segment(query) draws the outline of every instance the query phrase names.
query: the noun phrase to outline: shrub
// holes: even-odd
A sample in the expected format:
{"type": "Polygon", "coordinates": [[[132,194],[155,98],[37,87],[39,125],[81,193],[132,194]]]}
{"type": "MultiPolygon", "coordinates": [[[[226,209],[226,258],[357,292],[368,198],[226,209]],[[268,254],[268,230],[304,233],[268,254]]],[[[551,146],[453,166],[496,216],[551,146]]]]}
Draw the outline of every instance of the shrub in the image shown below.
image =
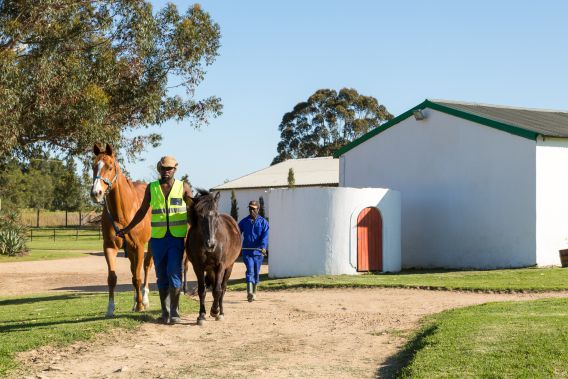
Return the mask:
{"type": "Polygon", "coordinates": [[[28,252],[25,242],[26,242],[26,237],[27,227],[20,222],[17,213],[13,212],[9,213],[0,213],[0,254],[9,256],[24,255],[28,252]]]}
{"type": "Polygon", "coordinates": [[[230,213],[234,220],[237,222],[239,221],[238,217],[238,205],[236,197],[234,190],[232,190],[231,193],[231,208],[230,213]]]}

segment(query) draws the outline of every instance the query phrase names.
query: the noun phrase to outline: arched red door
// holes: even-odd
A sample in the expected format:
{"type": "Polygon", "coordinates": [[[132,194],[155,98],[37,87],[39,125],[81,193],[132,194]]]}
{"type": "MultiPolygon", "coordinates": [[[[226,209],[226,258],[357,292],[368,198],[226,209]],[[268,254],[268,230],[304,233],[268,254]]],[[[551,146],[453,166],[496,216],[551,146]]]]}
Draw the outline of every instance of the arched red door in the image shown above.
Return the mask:
{"type": "Polygon", "coordinates": [[[378,210],[372,206],[364,209],[359,213],[357,221],[357,271],[382,271],[382,219],[378,210]]]}

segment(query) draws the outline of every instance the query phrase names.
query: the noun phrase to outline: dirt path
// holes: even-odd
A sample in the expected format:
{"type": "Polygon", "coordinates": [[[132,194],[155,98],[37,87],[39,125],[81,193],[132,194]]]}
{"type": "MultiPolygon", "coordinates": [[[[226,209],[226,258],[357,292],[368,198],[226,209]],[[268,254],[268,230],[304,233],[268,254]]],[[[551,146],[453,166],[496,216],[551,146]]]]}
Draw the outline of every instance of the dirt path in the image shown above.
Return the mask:
{"type": "MultiPolygon", "coordinates": [[[[195,325],[196,314],[184,315],[182,324],[173,326],[145,324],[135,331],[119,331],[100,336],[92,343],[78,343],[63,349],[43,348],[22,354],[20,358],[28,370],[15,375],[48,378],[167,378],[171,377],[204,378],[216,377],[285,378],[294,377],[327,378],[331,377],[352,378],[372,378],[377,376],[387,376],[392,368],[388,359],[398,351],[411,331],[418,326],[418,321],[425,315],[451,308],[477,304],[490,301],[523,300],[555,296],[568,296],[566,293],[542,294],[487,294],[396,289],[338,289],[334,290],[308,290],[260,292],[258,301],[247,303],[243,292],[228,292],[226,296],[226,319],[220,323],[211,319],[202,327],[195,325]]],[[[80,285],[70,281],[59,284],[56,288],[36,286],[32,289],[57,290],[95,286],[85,275],[80,285]]],[[[61,266],[71,267],[79,262],[61,261],[49,264],[59,272],[53,275],[58,279],[67,278],[61,266]]],[[[2,292],[22,293],[3,279],[0,285],[2,292]]],[[[43,280],[46,280],[47,262],[42,262],[43,280]]],[[[236,275],[242,275],[242,263],[237,263],[236,275]]],[[[32,275],[19,271],[18,276],[32,275]]],[[[100,274],[96,274],[100,284],[100,274]]]]}
{"type": "MultiPolygon", "coordinates": [[[[85,257],[59,260],[20,262],[0,263],[0,296],[8,296],[50,292],[55,291],[107,291],[107,267],[103,253],[85,253],[85,257]]],[[[120,253],[117,261],[118,291],[132,291],[132,285],[129,260],[120,253]]],[[[238,261],[234,267],[231,278],[243,278],[246,270],[244,264],[238,261]]],[[[152,286],[156,281],[154,268],[153,267],[150,276],[151,289],[156,289],[152,286]]],[[[188,274],[188,281],[196,281],[191,265],[188,274]]],[[[261,272],[265,274],[268,270],[266,265],[263,265],[261,272]]]]}

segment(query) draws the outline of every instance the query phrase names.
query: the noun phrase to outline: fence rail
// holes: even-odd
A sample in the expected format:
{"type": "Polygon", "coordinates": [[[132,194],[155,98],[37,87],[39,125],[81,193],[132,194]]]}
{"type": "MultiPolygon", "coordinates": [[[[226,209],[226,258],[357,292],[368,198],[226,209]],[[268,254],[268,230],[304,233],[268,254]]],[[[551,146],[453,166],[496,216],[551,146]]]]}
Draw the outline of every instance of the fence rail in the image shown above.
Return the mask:
{"type": "Polygon", "coordinates": [[[100,222],[101,213],[93,211],[77,212],[53,211],[26,209],[21,211],[20,216],[23,223],[28,226],[37,228],[44,227],[52,228],[65,227],[83,228],[86,226],[96,224],[100,222]]]}
{"type": "Polygon", "coordinates": [[[50,238],[54,240],[54,241],[58,238],[62,239],[65,238],[69,239],[74,237],[77,241],[81,237],[98,237],[99,240],[102,239],[102,231],[100,228],[94,229],[78,229],[80,228],[72,229],[45,229],[43,228],[39,229],[33,228],[29,228],[29,238],[31,242],[35,238],[50,238]]]}

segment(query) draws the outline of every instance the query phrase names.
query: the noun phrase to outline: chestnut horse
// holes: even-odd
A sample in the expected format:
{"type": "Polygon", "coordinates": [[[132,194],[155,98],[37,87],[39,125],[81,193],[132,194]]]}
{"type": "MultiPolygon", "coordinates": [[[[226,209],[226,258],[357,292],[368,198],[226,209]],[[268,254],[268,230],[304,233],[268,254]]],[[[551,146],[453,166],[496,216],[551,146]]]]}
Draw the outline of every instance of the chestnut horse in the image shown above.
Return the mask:
{"type": "Polygon", "coordinates": [[[133,311],[140,311],[149,307],[148,289],[148,275],[153,263],[151,252],[145,255],[144,251],[151,234],[150,213],[123,238],[115,236],[118,229],[126,227],[132,219],[139,208],[148,184],[140,182],[132,182],[123,175],[111,146],[107,144],[104,152],[98,145],[94,145],[93,181],[91,196],[95,202],[104,204],[102,219],[102,228],[104,253],[108,268],[109,301],[106,316],[113,317],[115,308],[114,299],[114,292],[117,281],[116,268],[116,262],[117,252],[123,245],[129,259],[133,285],[135,290],[133,311]],[[141,269],[144,264],[144,284],[142,289],[141,269]]]}
{"type": "Polygon", "coordinates": [[[231,216],[218,213],[219,191],[214,195],[204,190],[198,189],[198,194],[195,198],[190,209],[190,214],[192,227],[186,242],[186,251],[191,262],[198,281],[198,292],[200,303],[199,316],[197,320],[197,325],[202,325],[206,315],[205,304],[206,286],[212,286],[214,300],[209,314],[217,320],[222,320],[224,316],[223,299],[226,289],[227,282],[230,276],[234,263],[241,251],[241,236],[238,226],[231,216]]]}

